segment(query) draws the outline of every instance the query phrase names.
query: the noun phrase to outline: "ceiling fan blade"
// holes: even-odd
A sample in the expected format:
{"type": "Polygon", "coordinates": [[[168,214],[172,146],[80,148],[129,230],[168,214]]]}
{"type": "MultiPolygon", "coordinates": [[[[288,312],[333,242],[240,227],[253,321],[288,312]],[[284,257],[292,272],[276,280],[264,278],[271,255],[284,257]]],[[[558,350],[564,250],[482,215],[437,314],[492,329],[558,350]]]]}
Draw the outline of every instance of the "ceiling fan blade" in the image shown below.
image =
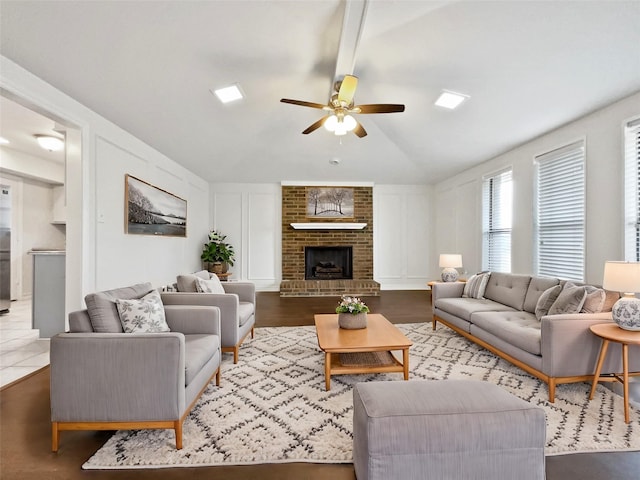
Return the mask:
{"type": "Polygon", "coordinates": [[[358,137],[362,138],[367,135],[367,133],[360,123],[357,123],[356,127],[353,129],[353,133],[355,133],[358,137]]]}
{"type": "Polygon", "coordinates": [[[324,122],[329,116],[329,115],[323,117],[305,129],[302,133],[304,134],[308,134],[316,130],[322,126],[324,122]]]}
{"type": "Polygon", "coordinates": [[[355,109],[359,109],[359,112],[353,112],[356,113],[366,114],[383,113],[389,113],[402,112],[405,110],[405,106],[401,104],[371,104],[369,105],[359,105],[353,108],[355,109]]]}
{"type": "Polygon", "coordinates": [[[342,104],[346,106],[352,105],[355,92],[358,82],[358,78],[352,75],[345,75],[341,83],[340,88],[338,94],[338,101],[342,104]]]}
{"type": "Polygon", "coordinates": [[[296,100],[288,99],[284,98],[280,100],[283,103],[288,103],[290,104],[302,106],[314,108],[323,109],[327,107],[327,105],[320,104],[311,102],[296,100]]]}

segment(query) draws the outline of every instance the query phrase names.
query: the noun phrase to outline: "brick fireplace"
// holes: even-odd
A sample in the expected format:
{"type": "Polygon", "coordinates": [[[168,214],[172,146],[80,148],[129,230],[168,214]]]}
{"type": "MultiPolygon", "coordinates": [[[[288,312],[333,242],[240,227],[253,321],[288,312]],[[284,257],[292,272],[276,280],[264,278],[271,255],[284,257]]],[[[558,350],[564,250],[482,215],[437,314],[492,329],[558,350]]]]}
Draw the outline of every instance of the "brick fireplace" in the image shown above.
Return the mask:
{"type": "Polygon", "coordinates": [[[282,185],[282,281],[280,287],[280,296],[338,296],[344,294],[363,296],[378,296],[380,291],[380,285],[373,280],[373,196],[372,187],[353,187],[353,218],[307,218],[307,187],[282,185]],[[328,255],[334,250],[343,252],[333,257],[328,255]],[[364,228],[350,226],[353,224],[367,224],[364,228]],[[307,265],[310,255],[313,257],[311,265],[307,265]],[[290,224],[303,224],[296,229],[290,224]],[[313,227],[312,223],[318,223],[318,228],[313,227]]]}

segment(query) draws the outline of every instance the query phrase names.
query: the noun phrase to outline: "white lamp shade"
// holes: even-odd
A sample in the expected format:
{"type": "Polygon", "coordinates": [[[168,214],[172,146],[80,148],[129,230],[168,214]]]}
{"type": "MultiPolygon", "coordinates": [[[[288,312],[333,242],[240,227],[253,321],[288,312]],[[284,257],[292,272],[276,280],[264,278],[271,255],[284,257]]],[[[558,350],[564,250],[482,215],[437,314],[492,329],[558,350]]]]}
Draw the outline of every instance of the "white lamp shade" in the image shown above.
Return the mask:
{"type": "Polygon", "coordinates": [[[440,254],[439,261],[439,268],[459,268],[463,266],[462,262],[462,258],[461,254],[440,254]]]}
{"type": "Polygon", "coordinates": [[[605,264],[603,280],[603,287],[608,290],[626,293],[635,293],[640,292],[640,263],[615,261],[607,261],[605,264]]]}

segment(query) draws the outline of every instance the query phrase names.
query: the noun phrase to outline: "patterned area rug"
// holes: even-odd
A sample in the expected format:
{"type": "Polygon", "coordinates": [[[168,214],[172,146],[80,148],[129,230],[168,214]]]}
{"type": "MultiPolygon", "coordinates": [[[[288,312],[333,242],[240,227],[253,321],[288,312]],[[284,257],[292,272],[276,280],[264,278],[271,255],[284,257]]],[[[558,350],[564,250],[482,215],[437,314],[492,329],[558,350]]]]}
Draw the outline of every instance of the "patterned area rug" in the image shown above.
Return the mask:
{"type": "MultiPolygon", "coordinates": [[[[324,357],[317,344],[314,327],[257,328],[255,338],[242,346],[239,364],[234,365],[229,355],[224,355],[221,387],[209,386],[184,423],[184,448],[176,451],[173,430],[119,431],[93,456],[83,465],[84,469],[156,468],[293,462],[346,463],[352,462],[352,388],[355,383],[375,380],[402,381],[402,374],[350,375],[332,377],[330,392],[325,391],[323,363],[324,357]]],[[[442,326],[434,333],[430,323],[397,325],[413,342],[410,352],[410,379],[415,380],[446,379],[473,379],[491,382],[520,397],[545,409],[547,421],[547,455],[595,451],[640,450],[640,412],[631,407],[631,424],[624,424],[623,399],[602,386],[598,387],[594,400],[588,401],[589,385],[584,383],[558,385],[556,403],[547,402],[547,385],[442,326]]]]}

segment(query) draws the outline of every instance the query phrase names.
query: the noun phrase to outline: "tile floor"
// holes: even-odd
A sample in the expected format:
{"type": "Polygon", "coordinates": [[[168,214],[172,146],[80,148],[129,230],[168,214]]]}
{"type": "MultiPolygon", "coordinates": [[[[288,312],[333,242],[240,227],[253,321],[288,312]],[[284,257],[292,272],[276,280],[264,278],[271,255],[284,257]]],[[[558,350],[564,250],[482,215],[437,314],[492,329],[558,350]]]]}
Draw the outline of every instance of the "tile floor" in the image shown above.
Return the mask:
{"type": "Polygon", "coordinates": [[[49,364],[49,339],[40,339],[38,330],[31,329],[31,299],[11,302],[10,313],[0,314],[0,387],[4,386],[49,364]]]}

